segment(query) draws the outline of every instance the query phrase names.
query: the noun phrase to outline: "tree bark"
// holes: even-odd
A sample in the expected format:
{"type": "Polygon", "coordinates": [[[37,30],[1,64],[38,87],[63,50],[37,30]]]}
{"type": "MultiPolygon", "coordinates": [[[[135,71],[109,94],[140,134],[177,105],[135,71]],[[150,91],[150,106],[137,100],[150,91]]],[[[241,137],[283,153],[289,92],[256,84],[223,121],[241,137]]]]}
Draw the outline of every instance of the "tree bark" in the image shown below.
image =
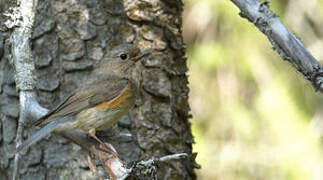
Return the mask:
{"type": "MultiPolygon", "coordinates": [[[[110,47],[123,42],[131,42],[138,45],[142,50],[150,49],[154,53],[148,58],[141,65],[142,77],[141,97],[136,103],[135,108],[114,127],[106,130],[98,135],[103,140],[112,144],[120,155],[127,162],[148,159],[153,156],[158,157],[165,155],[185,152],[192,156],[185,160],[171,161],[160,165],[157,170],[159,179],[196,179],[193,169],[195,165],[192,149],[193,137],[190,130],[187,80],[185,50],[181,33],[181,16],[183,5],[180,0],[172,1],[144,1],[134,0],[114,1],[110,0],[102,1],[97,0],[89,1],[85,0],[73,1],[44,0],[39,2],[32,38],[32,47],[37,78],[36,85],[39,102],[47,108],[51,109],[61,101],[72,91],[87,79],[92,70],[96,68],[97,64],[108,51],[110,47]]],[[[20,179],[102,179],[108,177],[103,167],[99,166],[99,171],[93,175],[89,170],[87,160],[87,152],[63,138],[55,135],[51,135],[32,147],[22,155],[19,170],[20,179]]],[[[8,40],[11,32],[1,26],[0,30],[0,119],[0,179],[11,179],[13,168],[13,161],[15,145],[14,141],[18,124],[19,112],[19,97],[15,87],[14,72],[11,62],[10,44],[8,40]]],[[[34,126],[25,130],[25,138],[38,131],[34,126]]],[[[0,3],[0,9],[7,9],[13,2],[0,3]]],[[[1,23],[5,19],[1,14],[1,23]]],[[[140,179],[150,179],[148,176],[140,179]]]]}

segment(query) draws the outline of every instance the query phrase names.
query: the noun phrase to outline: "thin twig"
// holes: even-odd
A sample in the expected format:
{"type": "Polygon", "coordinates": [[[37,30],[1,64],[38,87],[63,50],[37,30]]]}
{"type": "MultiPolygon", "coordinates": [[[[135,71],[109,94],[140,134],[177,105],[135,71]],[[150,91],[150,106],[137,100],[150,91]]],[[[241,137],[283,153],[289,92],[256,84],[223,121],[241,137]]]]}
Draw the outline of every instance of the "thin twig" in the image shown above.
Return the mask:
{"type": "Polygon", "coordinates": [[[261,4],[258,0],[231,0],[241,11],[239,16],[246,18],[256,26],[259,30],[265,34],[273,46],[276,51],[283,59],[288,61],[300,72],[304,75],[304,77],[312,83],[316,90],[323,92],[323,70],[320,64],[311,54],[304,46],[301,41],[282,24],[278,17],[274,12],[270,10],[268,4],[269,4],[268,0],[261,4]]]}
{"type": "Polygon", "coordinates": [[[142,160],[135,164],[130,168],[129,175],[131,174],[137,176],[135,177],[139,177],[143,175],[148,176],[150,176],[151,179],[157,179],[157,165],[162,162],[165,162],[173,160],[178,160],[188,158],[188,154],[186,153],[176,153],[178,154],[167,155],[159,158],[153,157],[147,160],[142,160]]]}

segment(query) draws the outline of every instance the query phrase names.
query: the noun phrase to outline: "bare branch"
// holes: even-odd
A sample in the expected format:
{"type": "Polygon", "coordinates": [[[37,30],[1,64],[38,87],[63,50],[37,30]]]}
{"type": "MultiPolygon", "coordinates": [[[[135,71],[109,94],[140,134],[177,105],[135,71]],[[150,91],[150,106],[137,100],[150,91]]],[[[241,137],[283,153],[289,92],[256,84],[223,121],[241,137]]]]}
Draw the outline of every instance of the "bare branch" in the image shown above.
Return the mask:
{"type": "Polygon", "coordinates": [[[165,162],[173,160],[178,160],[186,158],[188,158],[188,154],[186,153],[176,153],[178,154],[167,155],[159,158],[153,157],[147,160],[144,160],[140,161],[132,166],[130,169],[129,174],[133,174],[137,177],[140,177],[140,175],[150,176],[152,180],[153,179],[157,179],[157,165],[162,162],[165,162]]]}
{"type": "MultiPolygon", "coordinates": [[[[34,63],[32,57],[31,49],[30,45],[32,33],[32,29],[34,22],[38,0],[25,0],[20,2],[19,11],[15,11],[12,13],[19,13],[14,15],[15,19],[12,20],[17,22],[11,24],[16,24],[19,26],[14,31],[11,37],[12,49],[13,60],[15,68],[16,74],[15,73],[16,88],[20,91],[19,95],[20,107],[20,113],[16,138],[16,146],[18,146],[22,143],[23,139],[23,125],[28,115],[28,110],[31,101],[30,98],[34,99],[35,95],[31,92],[34,90],[35,80],[33,73],[35,68],[34,63]]],[[[19,158],[19,154],[17,153],[15,154],[14,165],[13,180],[16,180],[18,177],[19,158]]]]}
{"type": "Polygon", "coordinates": [[[265,34],[273,46],[276,51],[283,59],[288,61],[293,64],[296,69],[303,74],[305,78],[311,82],[315,88],[321,92],[323,92],[323,70],[320,64],[310,53],[304,46],[301,41],[282,24],[278,17],[274,12],[269,9],[268,4],[269,2],[260,3],[258,0],[231,0],[241,11],[240,16],[246,18],[256,26],[259,30],[265,34]]]}

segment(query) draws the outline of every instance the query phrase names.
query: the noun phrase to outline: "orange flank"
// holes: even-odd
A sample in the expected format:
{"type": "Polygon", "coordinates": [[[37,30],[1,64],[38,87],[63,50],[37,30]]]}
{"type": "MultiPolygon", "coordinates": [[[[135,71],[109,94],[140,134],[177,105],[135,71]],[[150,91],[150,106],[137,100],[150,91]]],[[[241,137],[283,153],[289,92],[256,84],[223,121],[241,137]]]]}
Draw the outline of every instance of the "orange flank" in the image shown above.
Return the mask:
{"type": "Polygon", "coordinates": [[[107,102],[103,103],[100,104],[95,107],[99,110],[100,110],[104,111],[108,109],[111,109],[123,106],[123,104],[127,102],[129,97],[133,96],[132,95],[132,91],[130,87],[128,86],[125,91],[124,91],[117,97],[107,102]]]}

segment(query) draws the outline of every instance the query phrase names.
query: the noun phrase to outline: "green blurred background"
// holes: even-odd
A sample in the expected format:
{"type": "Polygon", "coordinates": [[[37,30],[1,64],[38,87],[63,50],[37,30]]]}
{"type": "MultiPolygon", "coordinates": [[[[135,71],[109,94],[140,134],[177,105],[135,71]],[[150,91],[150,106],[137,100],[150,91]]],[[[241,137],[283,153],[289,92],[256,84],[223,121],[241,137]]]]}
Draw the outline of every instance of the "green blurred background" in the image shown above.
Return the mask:
{"type": "MultiPolygon", "coordinates": [[[[197,171],[198,179],[207,180],[219,179],[223,180],[280,179],[304,180],[308,179],[323,180],[323,104],[323,95],[315,92],[310,83],[305,80],[290,64],[283,60],[275,53],[266,37],[249,22],[238,15],[239,9],[228,0],[185,0],[184,23],[184,38],[187,45],[187,55],[189,60],[190,100],[193,115],[192,128],[195,138],[194,152],[198,152],[197,161],[203,168],[197,171]]],[[[313,0],[272,0],[270,6],[280,17],[283,23],[300,38],[315,57],[321,61],[323,57],[323,1],[313,0]]]]}

